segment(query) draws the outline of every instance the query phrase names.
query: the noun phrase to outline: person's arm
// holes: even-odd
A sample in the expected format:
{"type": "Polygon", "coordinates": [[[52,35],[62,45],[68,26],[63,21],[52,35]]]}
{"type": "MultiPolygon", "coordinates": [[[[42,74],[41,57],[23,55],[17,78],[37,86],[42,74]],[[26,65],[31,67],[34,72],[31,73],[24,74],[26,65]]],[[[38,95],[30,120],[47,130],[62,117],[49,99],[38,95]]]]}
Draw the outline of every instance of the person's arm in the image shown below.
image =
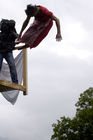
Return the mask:
{"type": "Polygon", "coordinates": [[[24,31],[28,24],[31,17],[29,16],[27,16],[27,17],[23,23],[21,30],[19,34],[18,40],[19,39],[20,39],[21,36],[23,31],[24,31]]]}
{"type": "Polygon", "coordinates": [[[61,32],[61,28],[60,30],[61,26],[60,28],[60,22],[58,18],[56,16],[52,15],[52,19],[55,21],[57,29],[56,39],[57,41],[61,41],[62,39],[61,32]]]}

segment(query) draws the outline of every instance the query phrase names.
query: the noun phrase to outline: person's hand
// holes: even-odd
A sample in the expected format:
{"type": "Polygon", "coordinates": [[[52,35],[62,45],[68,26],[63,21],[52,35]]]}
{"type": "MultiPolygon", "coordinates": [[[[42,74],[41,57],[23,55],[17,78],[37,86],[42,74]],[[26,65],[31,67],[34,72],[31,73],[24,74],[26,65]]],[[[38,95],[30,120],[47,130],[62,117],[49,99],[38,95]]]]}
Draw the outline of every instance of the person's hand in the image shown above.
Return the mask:
{"type": "Polygon", "coordinates": [[[19,34],[16,40],[16,42],[20,42],[21,36],[21,34],[19,34]]]}
{"type": "Polygon", "coordinates": [[[20,43],[21,35],[22,34],[19,34],[15,41],[15,44],[19,44],[20,43]]]}
{"type": "Polygon", "coordinates": [[[22,39],[21,38],[21,34],[18,35],[18,40],[22,39]]]}
{"type": "Polygon", "coordinates": [[[19,44],[20,42],[20,40],[18,40],[18,37],[15,41],[15,44],[19,44]]]}
{"type": "Polygon", "coordinates": [[[61,34],[57,34],[56,37],[56,41],[61,41],[62,39],[62,38],[61,34]]]}

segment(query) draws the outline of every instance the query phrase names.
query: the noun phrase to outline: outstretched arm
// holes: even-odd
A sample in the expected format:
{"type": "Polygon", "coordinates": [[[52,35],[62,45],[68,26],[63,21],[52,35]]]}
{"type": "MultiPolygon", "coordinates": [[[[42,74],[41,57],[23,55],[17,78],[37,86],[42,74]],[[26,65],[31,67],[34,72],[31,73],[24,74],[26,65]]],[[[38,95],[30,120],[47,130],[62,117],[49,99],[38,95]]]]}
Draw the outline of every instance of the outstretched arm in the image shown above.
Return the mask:
{"type": "Polygon", "coordinates": [[[57,30],[56,39],[57,41],[61,41],[62,39],[60,26],[60,22],[58,18],[57,17],[53,15],[52,18],[55,22],[56,24],[57,30]]]}
{"type": "Polygon", "coordinates": [[[23,31],[24,31],[28,24],[31,17],[29,16],[27,16],[27,17],[23,23],[21,30],[19,34],[18,40],[19,39],[20,39],[21,36],[23,31]]]}

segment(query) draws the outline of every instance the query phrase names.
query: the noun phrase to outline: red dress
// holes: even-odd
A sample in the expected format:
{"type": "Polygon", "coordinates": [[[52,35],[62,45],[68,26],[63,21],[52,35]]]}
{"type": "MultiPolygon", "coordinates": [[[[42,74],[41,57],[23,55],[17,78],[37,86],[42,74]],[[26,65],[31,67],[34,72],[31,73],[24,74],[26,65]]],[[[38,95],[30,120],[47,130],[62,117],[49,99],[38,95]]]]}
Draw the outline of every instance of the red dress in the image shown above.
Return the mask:
{"type": "Polygon", "coordinates": [[[40,6],[37,6],[40,8],[39,13],[34,19],[34,21],[30,26],[28,29],[23,35],[21,39],[21,42],[29,45],[30,48],[33,48],[37,46],[46,36],[51,28],[53,24],[53,19],[52,21],[51,17],[53,14],[53,13],[49,11],[49,10],[44,7],[40,6]]]}

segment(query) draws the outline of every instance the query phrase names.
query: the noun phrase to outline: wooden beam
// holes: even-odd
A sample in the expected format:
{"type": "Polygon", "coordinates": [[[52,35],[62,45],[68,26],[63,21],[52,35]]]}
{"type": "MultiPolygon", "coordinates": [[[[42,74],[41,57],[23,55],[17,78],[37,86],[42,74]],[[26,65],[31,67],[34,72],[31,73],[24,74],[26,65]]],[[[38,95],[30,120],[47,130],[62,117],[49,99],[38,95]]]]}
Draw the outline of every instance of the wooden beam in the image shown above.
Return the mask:
{"type": "Polygon", "coordinates": [[[27,49],[23,49],[23,86],[26,87],[26,89],[23,93],[24,95],[28,95],[27,94],[27,49]]]}
{"type": "Polygon", "coordinates": [[[8,91],[15,90],[19,90],[25,92],[26,91],[26,87],[18,84],[13,83],[8,81],[0,80],[0,92],[8,91]]]}

